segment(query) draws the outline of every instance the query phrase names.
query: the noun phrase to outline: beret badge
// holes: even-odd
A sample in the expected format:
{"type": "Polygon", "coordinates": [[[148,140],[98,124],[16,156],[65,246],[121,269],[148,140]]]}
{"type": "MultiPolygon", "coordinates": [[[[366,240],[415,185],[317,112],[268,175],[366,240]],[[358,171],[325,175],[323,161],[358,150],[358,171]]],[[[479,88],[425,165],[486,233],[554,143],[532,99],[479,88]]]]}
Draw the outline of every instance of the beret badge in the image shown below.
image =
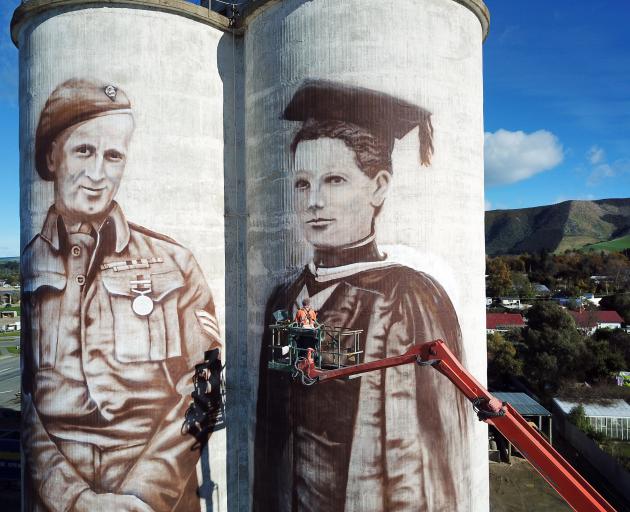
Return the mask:
{"type": "Polygon", "coordinates": [[[115,101],[117,92],[117,89],[112,85],[108,85],[104,88],[104,92],[107,97],[110,98],[111,101],[115,101]]]}

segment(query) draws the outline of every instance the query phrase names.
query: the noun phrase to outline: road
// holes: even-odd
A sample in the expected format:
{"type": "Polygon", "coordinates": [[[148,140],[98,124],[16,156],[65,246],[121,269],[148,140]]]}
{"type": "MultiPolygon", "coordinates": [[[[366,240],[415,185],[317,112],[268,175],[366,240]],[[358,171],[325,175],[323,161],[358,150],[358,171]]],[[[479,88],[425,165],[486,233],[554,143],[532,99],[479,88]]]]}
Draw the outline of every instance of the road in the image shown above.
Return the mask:
{"type": "Polygon", "coordinates": [[[11,354],[6,348],[19,346],[19,336],[17,337],[4,337],[0,338],[0,408],[8,408],[16,410],[20,410],[20,405],[15,400],[15,396],[20,388],[20,359],[18,354],[11,354]]]}

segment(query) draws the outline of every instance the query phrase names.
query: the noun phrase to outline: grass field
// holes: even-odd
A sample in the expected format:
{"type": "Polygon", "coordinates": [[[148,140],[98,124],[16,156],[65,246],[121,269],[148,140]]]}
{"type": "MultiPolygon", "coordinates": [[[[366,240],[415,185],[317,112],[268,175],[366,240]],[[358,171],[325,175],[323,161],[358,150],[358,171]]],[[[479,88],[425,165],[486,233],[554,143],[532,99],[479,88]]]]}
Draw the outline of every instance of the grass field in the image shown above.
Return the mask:
{"type": "Polygon", "coordinates": [[[625,249],[630,248],[630,235],[626,235],[626,236],[613,240],[586,245],[581,249],[587,251],[599,251],[601,250],[613,252],[619,252],[625,249]]]}
{"type": "Polygon", "coordinates": [[[616,458],[618,463],[628,471],[630,468],[630,441],[606,440],[601,446],[602,449],[610,455],[616,458]]]}
{"type": "Polygon", "coordinates": [[[6,332],[0,332],[0,338],[14,337],[19,337],[20,335],[20,331],[8,331],[6,332]]]}
{"type": "Polygon", "coordinates": [[[559,254],[563,253],[566,250],[579,250],[592,244],[598,243],[601,238],[595,238],[592,236],[564,236],[555,250],[554,253],[559,254]]]}

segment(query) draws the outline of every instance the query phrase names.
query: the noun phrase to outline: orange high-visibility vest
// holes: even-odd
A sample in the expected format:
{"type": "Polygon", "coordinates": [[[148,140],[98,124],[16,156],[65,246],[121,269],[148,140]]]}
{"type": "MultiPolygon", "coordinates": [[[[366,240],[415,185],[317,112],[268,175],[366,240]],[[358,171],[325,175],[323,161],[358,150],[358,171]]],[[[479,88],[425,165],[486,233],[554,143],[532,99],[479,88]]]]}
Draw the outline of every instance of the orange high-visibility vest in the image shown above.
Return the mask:
{"type": "Polygon", "coordinates": [[[299,324],[301,327],[310,328],[314,328],[315,326],[314,324],[317,318],[317,314],[313,309],[309,308],[300,308],[297,312],[295,318],[295,322],[299,324]]]}

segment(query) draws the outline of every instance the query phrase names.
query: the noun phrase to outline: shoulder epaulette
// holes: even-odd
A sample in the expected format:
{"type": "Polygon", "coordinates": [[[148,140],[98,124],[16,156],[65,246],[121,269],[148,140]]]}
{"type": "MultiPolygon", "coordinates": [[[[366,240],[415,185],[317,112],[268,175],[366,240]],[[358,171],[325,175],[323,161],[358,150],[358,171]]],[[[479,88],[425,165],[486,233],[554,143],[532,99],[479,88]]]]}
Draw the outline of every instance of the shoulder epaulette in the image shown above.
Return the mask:
{"type": "Polygon", "coordinates": [[[129,228],[134,231],[136,231],[144,235],[176,245],[181,246],[177,241],[161,233],[156,232],[144,227],[128,221],[129,228]]]}

